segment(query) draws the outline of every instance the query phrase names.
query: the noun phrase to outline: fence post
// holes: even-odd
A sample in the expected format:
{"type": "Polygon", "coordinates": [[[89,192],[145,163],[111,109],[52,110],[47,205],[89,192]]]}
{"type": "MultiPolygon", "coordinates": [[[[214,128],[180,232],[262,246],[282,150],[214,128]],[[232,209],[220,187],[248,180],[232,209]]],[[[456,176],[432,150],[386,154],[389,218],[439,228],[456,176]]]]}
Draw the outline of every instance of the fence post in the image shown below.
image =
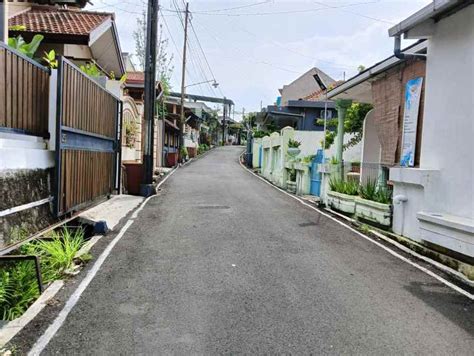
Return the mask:
{"type": "Polygon", "coordinates": [[[49,90],[48,116],[48,130],[50,134],[48,144],[48,148],[51,152],[56,150],[56,130],[57,110],[58,82],[58,69],[52,69],[49,80],[50,81],[49,90]]]}

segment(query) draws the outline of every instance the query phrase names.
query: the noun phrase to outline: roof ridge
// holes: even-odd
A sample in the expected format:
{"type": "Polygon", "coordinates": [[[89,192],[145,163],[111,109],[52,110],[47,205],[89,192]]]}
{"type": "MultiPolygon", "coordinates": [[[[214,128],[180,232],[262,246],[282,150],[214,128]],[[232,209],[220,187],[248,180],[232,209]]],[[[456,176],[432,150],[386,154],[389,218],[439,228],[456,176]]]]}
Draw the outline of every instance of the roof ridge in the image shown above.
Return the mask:
{"type": "Polygon", "coordinates": [[[115,13],[111,12],[92,11],[74,8],[65,8],[59,7],[52,5],[45,5],[33,4],[32,6],[24,11],[21,12],[17,14],[19,14],[31,11],[53,12],[66,12],[82,14],[88,14],[97,15],[112,16],[115,20],[115,13]]]}

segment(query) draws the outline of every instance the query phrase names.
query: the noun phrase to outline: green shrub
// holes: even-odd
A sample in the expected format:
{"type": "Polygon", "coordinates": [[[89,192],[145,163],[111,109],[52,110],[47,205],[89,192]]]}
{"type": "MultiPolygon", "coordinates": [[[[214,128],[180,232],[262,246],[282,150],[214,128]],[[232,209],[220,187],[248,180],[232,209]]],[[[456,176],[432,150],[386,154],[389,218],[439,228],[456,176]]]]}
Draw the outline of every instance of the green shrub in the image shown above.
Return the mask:
{"type": "Polygon", "coordinates": [[[359,184],[358,182],[353,180],[348,180],[350,181],[346,181],[344,185],[344,193],[350,195],[358,195],[359,189],[359,184]]]}
{"type": "Polygon", "coordinates": [[[341,179],[336,177],[332,177],[329,182],[329,184],[330,190],[336,192],[353,196],[358,194],[359,190],[359,186],[358,182],[352,180],[346,181],[341,180],[341,179]]]}
{"type": "MultiPolygon", "coordinates": [[[[36,276],[35,263],[32,261],[21,261],[16,263],[10,262],[0,266],[0,317],[4,320],[12,320],[22,315],[27,309],[38,297],[39,293],[36,276]]],[[[39,256],[43,282],[48,283],[63,277],[65,272],[74,265],[73,261],[74,257],[84,243],[84,235],[83,230],[76,230],[73,232],[65,227],[61,232],[53,232],[50,239],[31,242],[26,244],[21,247],[19,252],[23,255],[34,255],[39,256]]]]}
{"type": "Polygon", "coordinates": [[[254,130],[253,133],[253,138],[262,138],[270,134],[266,132],[261,130],[254,130]]]}
{"type": "Polygon", "coordinates": [[[376,191],[377,191],[376,186],[377,188],[376,180],[372,179],[369,178],[364,184],[360,185],[359,193],[360,197],[364,199],[369,200],[375,201],[376,191]]]}
{"type": "Polygon", "coordinates": [[[384,187],[377,188],[377,181],[374,179],[368,179],[366,183],[360,186],[359,195],[364,199],[373,201],[385,204],[390,204],[391,200],[392,192],[388,189],[384,187]]]}
{"type": "Polygon", "coordinates": [[[186,158],[188,155],[188,151],[186,147],[184,146],[183,145],[180,149],[180,152],[179,150],[181,158],[186,158]]]}
{"type": "Polygon", "coordinates": [[[22,315],[27,309],[39,296],[39,291],[36,278],[35,265],[33,261],[22,261],[10,266],[2,266],[2,272],[0,275],[0,293],[2,293],[0,304],[0,315],[3,320],[12,320],[22,315]]]}
{"type": "Polygon", "coordinates": [[[307,156],[306,156],[302,158],[302,162],[307,164],[311,163],[314,159],[315,157],[315,155],[309,155],[307,156]]]}
{"type": "Polygon", "coordinates": [[[392,199],[392,192],[388,189],[386,188],[382,188],[378,190],[375,197],[376,201],[383,204],[390,204],[392,199]]]}
{"type": "Polygon", "coordinates": [[[336,165],[339,164],[339,160],[334,156],[332,156],[330,160],[330,162],[332,165],[336,165]]]}
{"type": "Polygon", "coordinates": [[[48,282],[60,278],[66,270],[72,267],[74,257],[84,243],[84,234],[82,229],[75,230],[73,234],[69,229],[64,228],[61,233],[53,232],[51,240],[41,240],[37,242],[36,247],[39,257],[40,255],[45,282],[48,282]]]}

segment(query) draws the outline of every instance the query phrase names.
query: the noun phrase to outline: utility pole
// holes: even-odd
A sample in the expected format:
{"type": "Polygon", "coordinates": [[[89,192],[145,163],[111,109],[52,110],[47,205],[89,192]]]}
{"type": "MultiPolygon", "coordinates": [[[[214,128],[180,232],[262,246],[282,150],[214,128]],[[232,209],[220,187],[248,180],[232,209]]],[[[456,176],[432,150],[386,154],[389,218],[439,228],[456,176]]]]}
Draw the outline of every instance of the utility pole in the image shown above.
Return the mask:
{"type": "Polygon", "coordinates": [[[185,92],[185,81],[186,65],[187,43],[187,36],[189,16],[189,3],[186,3],[185,15],[184,34],[183,54],[182,59],[182,70],[181,93],[181,105],[180,116],[179,139],[179,143],[180,151],[184,144],[184,139],[183,130],[185,122],[184,106],[185,92]]]}
{"type": "Polygon", "coordinates": [[[146,48],[144,90],[144,112],[145,126],[143,164],[143,171],[144,175],[140,190],[141,195],[147,197],[155,193],[155,189],[153,183],[153,172],[154,166],[153,162],[154,140],[154,127],[155,109],[156,87],[156,60],[158,11],[159,7],[158,0],[148,0],[147,20],[146,48]]]}
{"type": "Polygon", "coordinates": [[[0,0],[0,41],[2,41],[5,43],[9,42],[8,41],[8,0],[0,0]]]}
{"type": "Polygon", "coordinates": [[[222,126],[222,144],[225,145],[225,135],[226,117],[226,108],[227,110],[226,101],[226,97],[224,97],[223,115],[222,126]]]}
{"type": "MultiPolygon", "coordinates": [[[[243,128],[239,128],[238,144],[239,145],[241,145],[241,139],[242,129],[243,128]]],[[[245,108],[242,108],[242,122],[243,122],[245,114],[245,108]]],[[[240,126],[242,127],[244,125],[240,126]]]]}

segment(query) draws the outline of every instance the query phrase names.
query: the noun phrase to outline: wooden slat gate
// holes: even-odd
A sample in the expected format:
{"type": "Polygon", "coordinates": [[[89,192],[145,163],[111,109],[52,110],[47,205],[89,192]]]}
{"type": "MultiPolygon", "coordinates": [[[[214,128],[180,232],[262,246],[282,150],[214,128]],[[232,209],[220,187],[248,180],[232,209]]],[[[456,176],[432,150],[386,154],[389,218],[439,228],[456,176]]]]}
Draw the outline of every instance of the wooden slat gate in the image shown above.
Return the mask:
{"type": "Polygon", "coordinates": [[[120,152],[121,142],[120,135],[122,104],[121,100],[101,86],[94,80],[86,75],[77,67],[62,56],[59,61],[58,74],[56,140],[56,166],[55,213],[59,216],[82,209],[108,196],[120,188],[120,152]]]}
{"type": "Polygon", "coordinates": [[[0,41],[0,131],[5,131],[38,136],[43,137],[48,137],[48,116],[49,82],[50,70],[19,52],[9,47],[4,43],[0,41]]]}

